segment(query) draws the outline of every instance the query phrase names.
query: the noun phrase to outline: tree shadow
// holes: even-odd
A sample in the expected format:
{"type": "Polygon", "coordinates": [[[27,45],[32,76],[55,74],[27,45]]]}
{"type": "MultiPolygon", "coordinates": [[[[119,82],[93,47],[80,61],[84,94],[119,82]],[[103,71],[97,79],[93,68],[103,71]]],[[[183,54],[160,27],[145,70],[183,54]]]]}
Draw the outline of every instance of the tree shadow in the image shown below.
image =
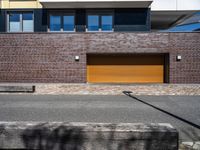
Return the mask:
{"type": "MultiPolygon", "coordinates": [[[[20,140],[22,140],[24,149],[29,150],[136,150],[140,149],[145,150],[178,150],[178,132],[172,132],[168,127],[162,127],[161,130],[158,130],[158,126],[148,125],[145,128],[148,130],[141,130],[145,127],[138,125],[137,127],[133,127],[138,130],[130,130],[124,126],[119,126],[116,124],[94,125],[89,127],[83,126],[74,126],[69,124],[65,124],[61,125],[55,124],[42,123],[32,126],[25,129],[20,127],[20,131],[18,131],[20,136],[20,140]]],[[[6,135],[11,138],[15,137],[15,131],[17,130],[12,130],[7,133],[5,126],[0,126],[0,135],[6,135]],[[11,135],[9,136],[9,132],[11,135]]],[[[17,146],[15,142],[13,146],[17,146]]],[[[12,127],[9,128],[12,129],[12,127]]]]}
{"type": "Polygon", "coordinates": [[[28,129],[26,129],[23,133],[22,138],[26,149],[50,150],[81,150],[82,148],[83,141],[84,137],[82,130],[83,129],[79,127],[67,126],[60,126],[53,129],[48,128],[43,124],[41,124],[28,129]]]}

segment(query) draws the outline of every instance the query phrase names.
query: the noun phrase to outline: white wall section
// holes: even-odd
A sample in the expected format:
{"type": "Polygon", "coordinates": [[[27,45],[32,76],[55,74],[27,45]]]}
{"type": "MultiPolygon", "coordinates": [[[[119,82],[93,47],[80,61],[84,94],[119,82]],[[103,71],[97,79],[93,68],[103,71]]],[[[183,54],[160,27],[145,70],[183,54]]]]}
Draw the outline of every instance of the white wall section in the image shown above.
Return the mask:
{"type": "Polygon", "coordinates": [[[200,0],[177,0],[177,9],[180,10],[200,10],[200,0]]]}
{"type": "Polygon", "coordinates": [[[153,12],[154,11],[193,11],[200,10],[200,0],[153,0],[153,2],[151,6],[153,12]]]}

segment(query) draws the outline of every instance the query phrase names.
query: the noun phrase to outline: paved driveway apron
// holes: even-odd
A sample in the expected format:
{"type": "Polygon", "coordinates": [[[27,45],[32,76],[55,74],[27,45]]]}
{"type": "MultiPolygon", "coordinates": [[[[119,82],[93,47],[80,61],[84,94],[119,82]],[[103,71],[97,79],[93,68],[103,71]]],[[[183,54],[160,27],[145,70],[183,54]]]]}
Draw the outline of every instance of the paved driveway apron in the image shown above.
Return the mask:
{"type": "MultiPolygon", "coordinates": [[[[176,118],[177,125],[175,122],[174,126],[177,126],[179,131],[180,131],[181,137],[194,140],[200,140],[200,96],[149,96],[135,96],[139,99],[145,102],[158,108],[183,119],[199,127],[194,127],[183,121],[180,120],[182,119],[178,119],[176,118]]],[[[165,114],[164,112],[160,112],[160,113],[164,113],[165,114]]],[[[173,116],[170,117],[174,118],[173,116]]]]}
{"type": "MultiPolygon", "coordinates": [[[[193,127],[179,120],[142,103],[124,95],[118,96],[85,96],[49,95],[0,95],[0,121],[54,121],[77,122],[109,122],[116,123],[120,122],[129,123],[169,123],[179,130],[180,134],[180,140],[187,141],[195,141],[200,140],[200,130],[193,127]]],[[[139,98],[149,103],[167,111],[190,121],[196,124],[200,125],[200,96],[136,96],[139,98]]]]}

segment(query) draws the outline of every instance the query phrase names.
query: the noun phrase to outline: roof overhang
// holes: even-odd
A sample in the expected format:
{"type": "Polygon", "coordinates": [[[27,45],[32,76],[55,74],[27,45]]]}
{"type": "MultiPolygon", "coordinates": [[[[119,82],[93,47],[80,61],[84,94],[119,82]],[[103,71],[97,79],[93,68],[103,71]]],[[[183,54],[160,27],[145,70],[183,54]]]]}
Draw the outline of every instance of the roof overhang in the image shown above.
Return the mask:
{"type": "Polygon", "coordinates": [[[39,0],[41,4],[42,4],[44,8],[148,8],[151,4],[154,1],[152,0],[39,0]]]}
{"type": "Polygon", "coordinates": [[[161,29],[166,29],[170,28],[179,24],[190,17],[195,13],[199,11],[200,11],[200,0],[154,0],[152,4],[151,5],[151,24],[153,29],[158,29],[163,30],[161,29]]]}
{"type": "Polygon", "coordinates": [[[196,11],[152,11],[151,14],[151,21],[152,29],[157,29],[161,30],[163,29],[167,29],[171,27],[175,26],[179,24],[186,19],[192,16],[195,12],[196,11]]]}

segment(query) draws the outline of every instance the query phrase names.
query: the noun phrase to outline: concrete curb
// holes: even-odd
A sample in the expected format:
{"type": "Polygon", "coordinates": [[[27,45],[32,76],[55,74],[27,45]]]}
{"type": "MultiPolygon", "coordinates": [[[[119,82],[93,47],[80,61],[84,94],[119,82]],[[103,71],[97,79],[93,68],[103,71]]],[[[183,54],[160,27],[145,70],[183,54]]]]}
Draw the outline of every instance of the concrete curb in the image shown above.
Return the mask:
{"type": "Polygon", "coordinates": [[[200,150],[200,141],[195,141],[191,142],[182,142],[180,145],[180,150],[200,150]]]}
{"type": "Polygon", "coordinates": [[[178,150],[178,131],[168,124],[146,124],[136,123],[138,124],[128,123],[113,124],[105,123],[70,123],[54,122],[50,123],[44,122],[0,122],[0,149],[31,149],[54,150],[107,150],[164,150],[162,149],[171,150],[178,150]]]}
{"type": "Polygon", "coordinates": [[[10,86],[2,85],[0,87],[0,92],[15,93],[23,92],[26,93],[31,93],[35,92],[35,86],[29,85],[23,85],[19,86],[21,85],[17,86],[9,85],[10,86]]]}

